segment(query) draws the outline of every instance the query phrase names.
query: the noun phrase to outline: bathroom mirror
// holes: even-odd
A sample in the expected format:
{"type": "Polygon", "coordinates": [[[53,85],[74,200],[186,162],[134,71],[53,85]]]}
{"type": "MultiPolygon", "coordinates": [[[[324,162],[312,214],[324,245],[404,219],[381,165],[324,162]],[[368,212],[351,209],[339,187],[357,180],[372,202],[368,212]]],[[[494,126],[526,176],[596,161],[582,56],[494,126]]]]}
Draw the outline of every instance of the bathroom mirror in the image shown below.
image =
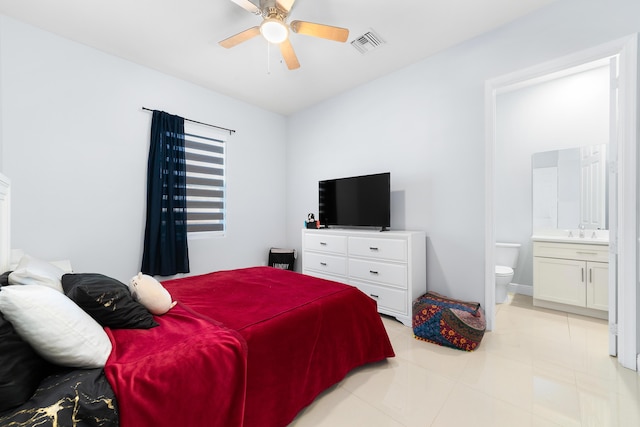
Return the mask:
{"type": "Polygon", "coordinates": [[[606,169],[607,165],[606,144],[535,153],[532,156],[532,219],[534,232],[552,229],[574,229],[582,227],[586,229],[600,229],[604,230],[608,228],[607,202],[607,178],[606,169]]]}

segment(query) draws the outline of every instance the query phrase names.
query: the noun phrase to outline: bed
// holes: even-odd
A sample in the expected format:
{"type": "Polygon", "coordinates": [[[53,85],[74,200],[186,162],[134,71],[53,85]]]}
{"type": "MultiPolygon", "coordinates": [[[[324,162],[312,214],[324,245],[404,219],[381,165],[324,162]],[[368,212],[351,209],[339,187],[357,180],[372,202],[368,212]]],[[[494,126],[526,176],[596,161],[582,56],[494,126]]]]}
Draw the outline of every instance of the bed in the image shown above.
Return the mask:
{"type": "MultiPolygon", "coordinates": [[[[46,312],[40,306],[31,310],[9,309],[6,300],[27,290],[42,294],[43,303],[73,311],[72,306],[81,305],[80,312],[93,313],[68,291],[70,280],[110,280],[109,285],[121,292],[123,284],[101,275],[68,273],[61,276],[65,294],[41,285],[8,284],[6,275],[0,276],[0,351],[4,368],[0,372],[0,393],[11,397],[6,388],[24,381],[21,392],[35,388],[24,402],[1,401],[5,406],[0,412],[0,425],[23,426],[109,426],[138,427],[143,426],[284,427],[323,391],[340,381],[355,367],[393,357],[394,353],[374,301],[354,287],[271,267],[251,267],[166,281],[161,283],[178,303],[165,314],[147,319],[144,327],[120,327],[117,322],[99,328],[107,337],[108,348],[100,350],[106,359],[101,366],[62,366],[40,357],[38,344],[23,338],[18,323],[6,320],[17,312],[46,312]],[[18,351],[18,356],[11,358],[11,352],[18,351]],[[51,302],[60,298],[59,305],[51,302]]],[[[70,357],[74,357],[85,344],[73,344],[70,357]]],[[[23,298],[31,305],[38,298],[28,295],[23,298]]],[[[73,337],[87,334],[72,332],[73,337]]]]}

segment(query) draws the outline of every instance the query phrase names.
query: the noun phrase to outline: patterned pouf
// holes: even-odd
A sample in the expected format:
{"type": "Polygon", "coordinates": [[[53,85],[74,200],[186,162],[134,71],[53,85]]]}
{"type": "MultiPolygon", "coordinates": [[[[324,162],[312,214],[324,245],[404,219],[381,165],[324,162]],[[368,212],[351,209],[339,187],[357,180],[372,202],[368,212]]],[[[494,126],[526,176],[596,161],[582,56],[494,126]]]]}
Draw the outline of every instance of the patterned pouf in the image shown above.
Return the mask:
{"type": "Polygon", "coordinates": [[[413,301],[413,318],[412,325],[415,338],[441,345],[468,351],[472,351],[476,349],[483,338],[486,327],[485,317],[479,303],[468,302],[452,299],[433,292],[429,292],[413,301]]]}

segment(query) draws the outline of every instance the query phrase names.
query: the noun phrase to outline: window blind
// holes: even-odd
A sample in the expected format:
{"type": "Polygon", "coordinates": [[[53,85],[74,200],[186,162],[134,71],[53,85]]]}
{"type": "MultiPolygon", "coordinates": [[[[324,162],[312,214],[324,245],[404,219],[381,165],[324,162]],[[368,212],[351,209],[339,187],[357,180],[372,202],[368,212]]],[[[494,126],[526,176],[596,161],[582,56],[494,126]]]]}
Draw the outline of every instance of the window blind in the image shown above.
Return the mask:
{"type": "Polygon", "coordinates": [[[185,147],[186,169],[187,199],[187,233],[212,232],[223,234],[225,229],[225,144],[226,140],[225,136],[204,127],[195,124],[185,123],[185,147]]]}

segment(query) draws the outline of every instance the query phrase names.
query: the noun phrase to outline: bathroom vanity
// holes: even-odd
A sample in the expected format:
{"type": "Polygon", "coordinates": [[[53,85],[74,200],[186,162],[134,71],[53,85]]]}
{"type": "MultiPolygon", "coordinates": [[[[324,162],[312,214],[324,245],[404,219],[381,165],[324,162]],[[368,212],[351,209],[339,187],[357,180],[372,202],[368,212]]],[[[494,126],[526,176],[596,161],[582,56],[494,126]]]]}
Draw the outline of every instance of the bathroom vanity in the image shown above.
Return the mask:
{"type": "Polygon", "coordinates": [[[533,302],[535,306],[560,310],[573,313],[606,319],[608,315],[608,263],[609,255],[608,236],[579,238],[577,234],[574,236],[561,237],[557,236],[533,236],[533,302]]]}
{"type": "Polygon", "coordinates": [[[608,315],[609,283],[609,248],[607,178],[607,145],[588,146],[536,153],[532,155],[533,294],[535,306],[548,308],[606,319],[608,315]],[[577,225],[580,229],[571,229],[577,225]]]}

